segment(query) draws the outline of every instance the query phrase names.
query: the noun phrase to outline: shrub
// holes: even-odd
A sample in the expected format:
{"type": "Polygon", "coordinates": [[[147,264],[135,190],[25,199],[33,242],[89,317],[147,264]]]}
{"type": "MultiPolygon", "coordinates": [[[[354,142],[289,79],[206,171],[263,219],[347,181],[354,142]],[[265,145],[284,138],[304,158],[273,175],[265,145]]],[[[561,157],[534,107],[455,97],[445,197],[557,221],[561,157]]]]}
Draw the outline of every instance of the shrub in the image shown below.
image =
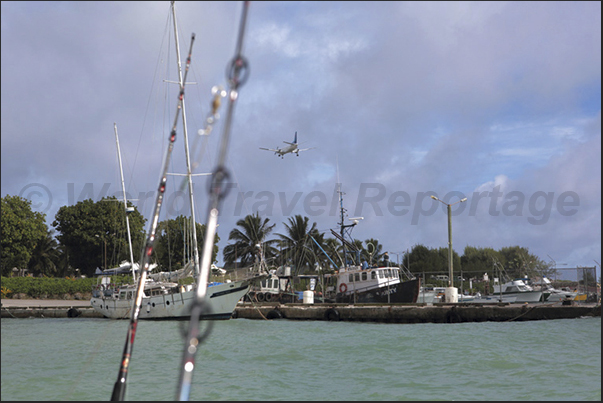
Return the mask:
{"type": "Polygon", "coordinates": [[[85,293],[90,292],[92,288],[97,282],[97,278],[71,278],[27,277],[1,277],[2,298],[9,298],[18,293],[22,293],[32,298],[38,298],[42,296],[53,297],[60,297],[65,294],[85,293]]]}

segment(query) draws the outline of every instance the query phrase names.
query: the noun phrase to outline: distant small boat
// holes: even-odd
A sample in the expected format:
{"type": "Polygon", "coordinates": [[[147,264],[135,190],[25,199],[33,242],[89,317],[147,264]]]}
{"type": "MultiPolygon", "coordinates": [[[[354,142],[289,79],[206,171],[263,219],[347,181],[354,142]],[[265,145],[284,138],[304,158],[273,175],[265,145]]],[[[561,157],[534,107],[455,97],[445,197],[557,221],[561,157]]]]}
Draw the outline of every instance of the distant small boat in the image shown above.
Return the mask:
{"type": "Polygon", "coordinates": [[[543,291],[537,291],[523,281],[523,279],[515,279],[502,284],[494,284],[493,289],[493,296],[500,295],[504,297],[515,297],[515,302],[521,303],[526,302],[537,302],[541,301],[543,295],[543,291]]]}
{"type": "MultiPolygon", "coordinates": [[[[439,287],[428,286],[424,287],[421,287],[417,301],[417,303],[425,303],[429,304],[445,302],[445,293],[446,287],[439,287]]],[[[461,303],[470,302],[476,297],[473,295],[465,295],[459,293],[458,296],[457,302],[461,303]]]]}
{"type": "Polygon", "coordinates": [[[543,295],[542,291],[535,291],[532,287],[528,285],[521,279],[514,279],[502,285],[494,284],[494,291],[492,295],[478,296],[476,295],[472,300],[468,300],[469,303],[490,303],[494,302],[517,303],[531,303],[540,301],[543,295]]]}
{"type": "Polygon", "coordinates": [[[566,300],[574,300],[578,294],[577,292],[568,291],[557,289],[553,287],[551,282],[545,275],[541,278],[530,281],[530,285],[536,290],[540,290],[549,294],[545,301],[548,302],[558,302],[566,300]]]}
{"type": "Polygon", "coordinates": [[[465,301],[471,303],[495,303],[499,302],[506,303],[512,303],[516,302],[516,297],[514,296],[487,295],[481,295],[478,293],[470,300],[465,301]]]}

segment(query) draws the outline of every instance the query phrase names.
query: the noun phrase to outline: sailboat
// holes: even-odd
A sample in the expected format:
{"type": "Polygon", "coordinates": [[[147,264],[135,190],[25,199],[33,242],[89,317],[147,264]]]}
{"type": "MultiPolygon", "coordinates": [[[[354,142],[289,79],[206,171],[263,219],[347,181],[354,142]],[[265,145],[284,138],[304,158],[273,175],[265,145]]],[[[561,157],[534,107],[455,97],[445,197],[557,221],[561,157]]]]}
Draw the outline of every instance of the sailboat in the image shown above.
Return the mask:
{"type": "Polygon", "coordinates": [[[326,288],[325,297],[337,303],[416,303],[419,295],[420,285],[420,280],[403,268],[389,266],[367,267],[360,265],[349,264],[346,255],[346,245],[351,252],[356,248],[344,238],[345,229],[356,225],[359,220],[354,220],[353,224],[344,225],[344,214],[342,193],[340,189],[340,207],[341,213],[340,234],[332,230],[332,234],[342,242],[343,249],[344,265],[334,274],[325,275],[326,288]]]}
{"type": "MultiPolygon", "coordinates": [[[[173,273],[162,272],[149,275],[145,280],[139,319],[189,319],[191,315],[191,308],[196,297],[196,283],[199,279],[199,255],[196,237],[192,177],[188,144],[186,118],[184,100],[182,100],[182,114],[189,197],[191,211],[193,259],[186,264],[182,269],[173,273]],[[181,285],[176,281],[193,275],[195,282],[191,284],[181,285]]],[[[104,275],[101,279],[102,292],[95,292],[90,301],[93,308],[107,318],[116,319],[123,319],[130,318],[135,304],[136,291],[138,286],[135,279],[137,263],[130,265],[135,283],[117,286],[111,283],[110,277],[104,275]]],[[[207,283],[207,309],[202,319],[230,319],[238,301],[247,293],[252,282],[260,278],[251,272],[248,277],[241,279],[207,283]]],[[[174,8],[172,6],[176,46],[176,57],[178,64],[179,82],[182,88],[183,82],[177,28],[174,8]]],[[[124,198],[124,203],[126,199],[117,131],[115,127],[116,138],[124,198]]],[[[130,240],[130,253],[133,260],[130,240]]],[[[129,223],[127,223],[129,236],[129,223]]]]}

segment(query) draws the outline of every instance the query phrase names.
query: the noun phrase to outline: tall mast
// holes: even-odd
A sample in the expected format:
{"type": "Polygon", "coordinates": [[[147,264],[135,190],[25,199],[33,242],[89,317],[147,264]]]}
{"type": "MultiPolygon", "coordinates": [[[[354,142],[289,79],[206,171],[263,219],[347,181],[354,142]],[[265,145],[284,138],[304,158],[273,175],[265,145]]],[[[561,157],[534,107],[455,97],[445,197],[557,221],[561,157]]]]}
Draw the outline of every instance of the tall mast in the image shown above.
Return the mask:
{"type": "MultiPolygon", "coordinates": [[[[199,256],[196,231],[196,223],[194,209],[194,202],[192,176],[187,131],[185,107],[184,99],[182,99],[182,110],[183,132],[185,152],[186,162],[190,204],[192,225],[192,235],[194,267],[194,274],[197,279],[199,273],[199,256]]],[[[178,34],[174,1],[172,1],[171,4],[174,26],[174,34],[176,46],[176,56],[178,67],[178,76],[180,88],[182,89],[184,85],[181,66],[178,34]]]]}
{"type": "Polygon", "coordinates": [[[125,211],[126,223],[127,229],[130,258],[131,267],[132,271],[133,281],[136,282],[136,276],[134,266],[134,261],[132,247],[130,228],[129,224],[127,200],[126,196],[121,156],[116,123],[114,123],[114,129],[116,141],[118,158],[120,170],[124,205],[125,211]]]}
{"type": "Polygon", "coordinates": [[[344,269],[347,265],[346,252],[345,244],[344,231],[345,228],[344,223],[344,218],[343,197],[343,193],[341,190],[341,184],[340,182],[339,186],[340,206],[341,218],[340,227],[342,244],[343,252],[343,265],[344,269]]]}

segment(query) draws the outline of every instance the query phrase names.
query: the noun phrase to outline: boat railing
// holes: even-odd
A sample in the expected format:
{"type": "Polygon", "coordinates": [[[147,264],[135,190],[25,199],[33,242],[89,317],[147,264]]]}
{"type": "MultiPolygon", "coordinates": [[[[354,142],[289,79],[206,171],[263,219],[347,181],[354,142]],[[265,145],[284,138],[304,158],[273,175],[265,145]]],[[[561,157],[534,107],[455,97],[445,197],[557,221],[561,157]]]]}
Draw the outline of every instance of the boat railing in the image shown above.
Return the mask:
{"type": "Polygon", "coordinates": [[[394,286],[400,283],[399,279],[388,279],[390,280],[378,283],[373,283],[362,286],[355,287],[360,283],[353,282],[349,284],[347,291],[348,293],[361,292],[367,291],[371,289],[388,287],[390,286],[394,286]]]}
{"type": "Polygon", "coordinates": [[[252,266],[250,267],[242,268],[229,271],[223,275],[217,276],[212,276],[215,280],[220,279],[220,281],[230,280],[233,281],[247,280],[254,279],[260,277],[261,273],[259,273],[257,269],[252,266]]]}

